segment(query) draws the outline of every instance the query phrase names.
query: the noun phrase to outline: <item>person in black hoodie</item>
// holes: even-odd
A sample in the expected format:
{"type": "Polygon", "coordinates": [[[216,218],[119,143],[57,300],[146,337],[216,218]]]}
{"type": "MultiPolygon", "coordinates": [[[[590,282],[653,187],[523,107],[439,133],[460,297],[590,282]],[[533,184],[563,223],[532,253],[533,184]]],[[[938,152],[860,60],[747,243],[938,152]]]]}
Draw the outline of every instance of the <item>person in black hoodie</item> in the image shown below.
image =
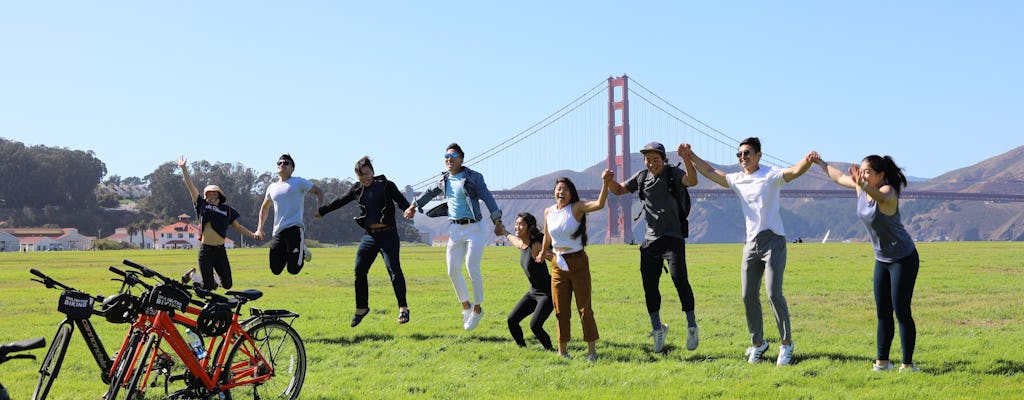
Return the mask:
{"type": "Polygon", "coordinates": [[[402,210],[409,208],[409,202],[400,192],[395,184],[382,175],[374,176],[374,169],[369,157],[364,156],[355,163],[355,172],[359,182],[353,185],[347,193],[326,205],[319,208],[313,217],[319,218],[355,200],[360,208],[360,215],[354,219],[366,232],[361,241],[356,254],[354,271],[355,283],[356,310],[351,322],[352,327],[356,327],[370,311],[368,304],[368,285],[367,274],[378,253],[382,255],[391,280],[399,308],[398,324],[409,323],[409,310],[406,298],[406,284],[399,257],[400,242],[395,219],[395,204],[402,210]]]}

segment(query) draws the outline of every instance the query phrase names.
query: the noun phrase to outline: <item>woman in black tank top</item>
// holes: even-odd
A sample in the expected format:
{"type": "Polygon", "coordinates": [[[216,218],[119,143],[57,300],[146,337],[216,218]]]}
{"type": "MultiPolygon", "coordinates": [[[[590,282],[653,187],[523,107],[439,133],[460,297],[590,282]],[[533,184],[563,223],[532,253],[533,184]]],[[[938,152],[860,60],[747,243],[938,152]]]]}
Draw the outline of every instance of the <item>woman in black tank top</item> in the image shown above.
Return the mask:
{"type": "Polygon", "coordinates": [[[545,350],[554,351],[550,337],[544,329],[543,325],[553,310],[553,305],[551,297],[551,279],[546,263],[535,261],[536,257],[542,250],[541,245],[544,236],[537,227],[536,218],[530,213],[524,212],[517,215],[514,226],[515,234],[511,234],[505,229],[502,233],[512,244],[521,250],[520,264],[530,284],[530,289],[526,292],[507,317],[508,328],[514,340],[519,347],[526,347],[523,332],[519,324],[523,319],[532,314],[530,325],[532,331],[545,350]]]}

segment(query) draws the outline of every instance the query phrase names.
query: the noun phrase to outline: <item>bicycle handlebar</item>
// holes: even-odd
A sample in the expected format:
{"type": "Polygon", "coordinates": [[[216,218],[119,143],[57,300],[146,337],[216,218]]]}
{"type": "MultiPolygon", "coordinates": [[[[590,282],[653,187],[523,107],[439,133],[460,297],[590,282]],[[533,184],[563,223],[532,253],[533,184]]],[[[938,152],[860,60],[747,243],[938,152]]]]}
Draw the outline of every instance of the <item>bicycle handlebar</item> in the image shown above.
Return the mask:
{"type": "Polygon", "coordinates": [[[33,355],[22,354],[10,356],[7,355],[10,354],[45,347],[45,338],[39,338],[24,340],[0,345],[0,363],[13,359],[18,359],[23,358],[34,359],[37,358],[33,355]]]}
{"type": "Polygon", "coordinates": [[[128,271],[123,271],[112,266],[108,266],[108,270],[125,278],[123,280],[113,279],[111,280],[120,281],[129,286],[141,285],[147,290],[152,288],[152,286],[143,281],[138,278],[136,273],[128,271]]]}
{"type": "Polygon", "coordinates": [[[31,279],[44,285],[48,288],[52,288],[57,287],[61,289],[66,290],[78,291],[78,290],[69,286],[63,284],[46,275],[40,271],[33,268],[29,272],[43,280],[31,279]]]}

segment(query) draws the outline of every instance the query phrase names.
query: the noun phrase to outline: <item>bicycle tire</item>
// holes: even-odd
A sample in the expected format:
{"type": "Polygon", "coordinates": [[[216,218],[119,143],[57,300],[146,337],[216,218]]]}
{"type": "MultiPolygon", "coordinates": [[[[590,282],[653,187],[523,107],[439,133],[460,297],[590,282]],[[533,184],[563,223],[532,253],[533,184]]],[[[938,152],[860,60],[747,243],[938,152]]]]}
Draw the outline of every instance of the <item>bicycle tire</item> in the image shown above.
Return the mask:
{"type": "MultiPolygon", "coordinates": [[[[280,320],[265,320],[254,325],[246,331],[254,341],[240,340],[235,343],[228,356],[221,380],[223,385],[229,383],[236,373],[231,370],[249,370],[251,361],[246,362],[250,354],[260,354],[271,363],[274,371],[273,376],[268,380],[250,385],[236,387],[225,393],[225,399],[242,399],[251,397],[255,399],[280,398],[297,399],[303,385],[306,371],[306,353],[300,336],[290,325],[280,320]]],[[[255,373],[262,372],[257,369],[255,373]]]]}
{"type": "Polygon", "coordinates": [[[40,375],[32,399],[37,400],[41,400],[45,399],[52,386],[53,382],[58,377],[73,331],[73,327],[69,321],[64,321],[58,328],[47,352],[41,363],[39,371],[40,375]]]}
{"type": "Polygon", "coordinates": [[[134,335],[130,340],[126,355],[118,365],[105,398],[107,400],[116,400],[120,399],[129,400],[137,398],[140,393],[138,385],[140,380],[148,368],[150,363],[149,359],[152,354],[154,346],[159,345],[159,335],[152,333],[145,335],[134,335]]]}

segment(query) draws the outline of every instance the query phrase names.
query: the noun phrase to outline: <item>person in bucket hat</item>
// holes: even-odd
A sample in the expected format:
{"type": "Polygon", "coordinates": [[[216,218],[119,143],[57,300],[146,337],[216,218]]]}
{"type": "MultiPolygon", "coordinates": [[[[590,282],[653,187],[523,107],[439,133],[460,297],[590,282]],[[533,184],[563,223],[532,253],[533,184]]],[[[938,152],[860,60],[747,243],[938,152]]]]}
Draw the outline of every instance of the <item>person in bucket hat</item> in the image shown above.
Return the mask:
{"type": "Polygon", "coordinates": [[[187,167],[187,159],[182,155],[177,159],[177,163],[181,170],[185,184],[189,191],[198,217],[201,245],[198,256],[199,277],[195,277],[193,272],[193,281],[208,290],[215,289],[219,284],[227,290],[233,286],[230,264],[226,253],[225,242],[228,226],[255,240],[257,235],[238,222],[239,213],[226,203],[226,197],[223,190],[216,185],[208,185],[203,189],[202,196],[193,183],[187,167]]]}

